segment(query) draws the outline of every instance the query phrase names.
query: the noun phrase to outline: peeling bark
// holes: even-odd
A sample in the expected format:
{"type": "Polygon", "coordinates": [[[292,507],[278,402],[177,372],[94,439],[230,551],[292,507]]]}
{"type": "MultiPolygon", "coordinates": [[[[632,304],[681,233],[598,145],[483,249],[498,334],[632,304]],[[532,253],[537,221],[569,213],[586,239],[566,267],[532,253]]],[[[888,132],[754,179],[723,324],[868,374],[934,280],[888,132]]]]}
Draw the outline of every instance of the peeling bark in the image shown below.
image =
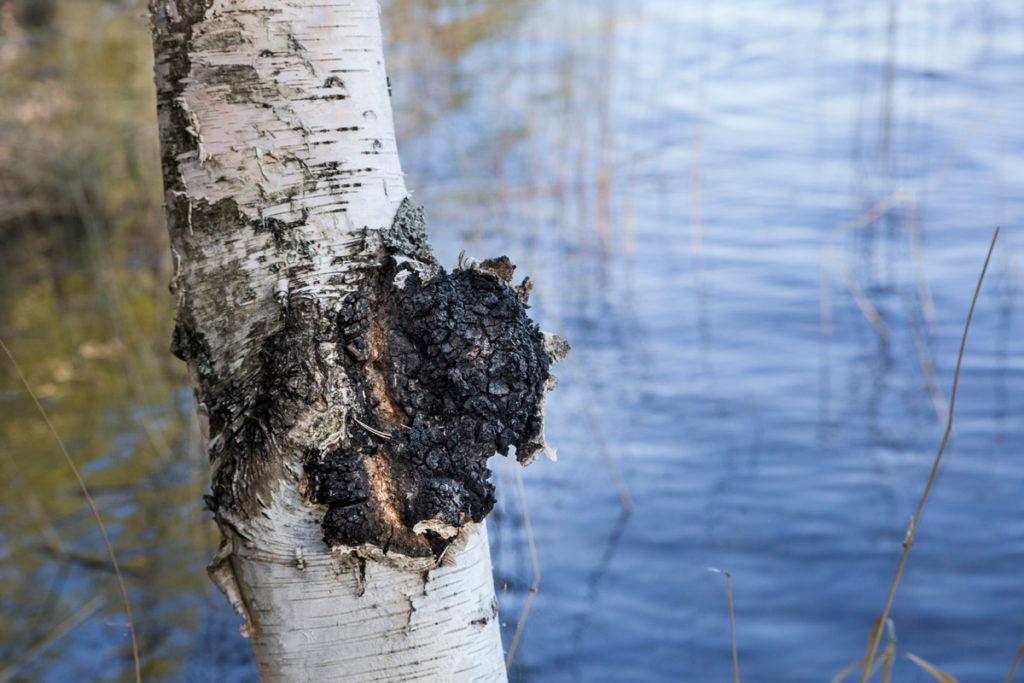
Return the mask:
{"type": "Polygon", "coordinates": [[[167,217],[176,267],[171,287],[179,306],[171,351],[188,364],[211,467],[212,493],[207,499],[224,538],[209,575],[244,619],[263,679],[504,680],[484,519],[494,503],[486,459],[513,446],[524,465],[543,449],[543,397],[555,382],[548,368],[568,350],[564,341],[541,333],[525,314],[529,283],[514,287],[508,258],[464,262],[448,274],[430,252],[422,212],[408,201],[395,144],[376,0],[151,0],[167,217]]]}

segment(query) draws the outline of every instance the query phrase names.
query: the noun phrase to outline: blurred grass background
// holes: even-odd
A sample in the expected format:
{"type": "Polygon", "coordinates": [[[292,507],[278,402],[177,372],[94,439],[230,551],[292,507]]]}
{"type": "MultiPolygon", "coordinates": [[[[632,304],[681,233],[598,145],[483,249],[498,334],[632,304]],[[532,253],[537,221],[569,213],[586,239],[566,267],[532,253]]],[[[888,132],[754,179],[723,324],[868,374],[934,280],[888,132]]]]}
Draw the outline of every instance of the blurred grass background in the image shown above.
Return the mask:
{"type": "MultiPolygon", "coordinates": [[[[161,676],[175,671],[186,646],[180,631],[200,627],[197,609],[162,601],[183,590],[204,591],[200,569],[215,538],[197,506],[205,485],[193,429],[184,367],[165,353],[173,319],[173,301],[166,290],[169,274],[156,129],[151,47],[142,3],[9,1],[0,4],[0,158],[0,329],[83,473],[112,533],[135,608],[146,677],[161,676]]],[[[62,674],[67,680],[117,677],[129,656],[116,585],[95,528],[73,478],[46,429],[6,363],[0,369],[0,467],[5,505],[0,508],[0,543],[4,552],[0,588],[0,671],[30,679],[62,674]],[[65,651],[53,630],[70,618],[90,647],[65,651]],[[93,595],[101,597],[101,620],[79,610],[93,595]]]]}
{"type": "MultiPolygon", "coordinates": [[[[181,677],[186,659],[206,677],[222,663],[224,677],[252,675],[242,639],[226,648],[211,642],[205,620],[222,618],[233,629],[230,612],[208,583],[203,569],[219,538],[200,508],[208,477],[197,434],[185,366],[167,353],[175,305],[167,290],[172,267],[164,220],[148,15],[145,0],[0,0],[0,331],[82,471],[108,525],[129,585],[143,657],[143,678],[181,677]]],[[[0,680],[59,676],[63,680],[113,678],[130,667],[124,622],[112,573],[75,481],[7,361],[0,363],[0,609],[0,680]],[[61,653],[60,637],[76,627],[76,647],[61,653]],[[104,619],[91,619],[99,603],[104,619]]],[[[512,18],[505,4],[493,1],[470,19],[446,22],[444,30],[415,20],[439,10],[445,3],[397,1],[387,4],[394,23],[395,60],[424,65],[453,58],[512,18]],[[418,35],[403,34],[402,27],[417,27],[418,35]]],[[[407,131],[430,123],[432,108],[424,105],[402,119],[407,131]]],[[[454,86],[444,98],[455,103],[462,96],[454,86]]]]}

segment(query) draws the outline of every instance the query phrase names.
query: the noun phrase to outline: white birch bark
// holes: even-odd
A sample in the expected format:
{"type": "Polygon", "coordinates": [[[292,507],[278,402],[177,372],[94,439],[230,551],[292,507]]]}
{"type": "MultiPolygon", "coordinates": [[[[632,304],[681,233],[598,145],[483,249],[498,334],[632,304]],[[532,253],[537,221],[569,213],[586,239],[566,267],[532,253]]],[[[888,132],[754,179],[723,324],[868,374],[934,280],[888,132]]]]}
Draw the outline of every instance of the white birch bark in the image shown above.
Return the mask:
{"type": "MultiPolygon", "coordinates": [[[[151,0],[167,212],[176,268],[172,286],[180,307],[173,348],[189,365],[211,466],[213,494],[208,501],[223,532],[223,544],[209,571],[244,620],[261,677],[269,681],[505,680],[485,525],[438,514],[371,544],[326,544],[322,523],[327,505],[311,503],[307,458],[352,443],[356,422],[382,440],[389,435],[351,416],[360,395],[342,346],[331,335],[340,307],[383,261],[380,234],[390,228],[406,192],[399,163],[384,65],[377,0],[151,0]],[[451,534],[458,535],[438,556],[428,551],[443,547],[451,534]]],[[[397,490],[379,463],[367,473],[372,500],[385,524],[401,525],[412,494],[397,490]]],[[[413,418],[399,413],[376,377],[372,348],[365,369],[380,419],[408,431],[413,418]]],[[[520,459],[530,459],[542,441],[518,443],[520,459]]]]}

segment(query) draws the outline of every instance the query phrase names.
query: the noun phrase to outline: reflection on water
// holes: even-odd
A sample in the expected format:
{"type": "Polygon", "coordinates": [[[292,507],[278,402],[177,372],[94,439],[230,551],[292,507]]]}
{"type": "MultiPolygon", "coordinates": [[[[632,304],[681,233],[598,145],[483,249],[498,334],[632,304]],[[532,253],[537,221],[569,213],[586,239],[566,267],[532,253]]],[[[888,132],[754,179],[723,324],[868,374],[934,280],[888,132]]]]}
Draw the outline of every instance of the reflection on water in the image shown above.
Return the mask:
{"type": "MultiPolygon", "coordinates": [[[[860,655],[869,625],[881,611],[903,534],[938,442],[961,327],[992,228],[1005,226],[968,340],[954,435],[893,608],[900,646],[969,681],[1003,677],[1024,630],[1020,576],[1024,553],[1019,491],[1024,483],[1024,427],[1013,418],[1024,392],[1019,302],[1024,136],[1024,12],[1011,1],[878,0],[862,3],[564,0],[389,0],[384,14],[403,163],[431,219],[438,252],[449,265],[463,247],[481,255],[506,253],[537,283],[534,311],[545,327],[568,335],[575,350],[550,407],[548,432],[560,462],[537,464],[524,474],[543,579],[512,666],[515,680],[726,680],[732,670],[724,589],[708,565],[732,572],[741,669],[755,680],[822,681],[860,655]],[[621,472],[636,508],[627,516],[609,462],[621,472]]],[[[254,674],[234,617],[202,572],[215,537],[200,505],[207,482],[182,366],[166,353],[173,303],[166,290],[170,265],[162,223],[148,36],[142,2],[59,1],[52,19],[25,20],[22,0],[0,3],[0,269],[0,327],[92,487],[125,568],[148,679],[251,680],[254,674]]],[[[74,482],[9,366],[0,364],[0,675],[55,681],[116,678],[131,669],[126,630],[100,540],[74,482]]],[[[513,475],[497,461],[498,502],[490,534],[507,643],[533,577],[513,475]]],[[[908,663],[896,668],[901,681],[924,675],[908,663]]]]}

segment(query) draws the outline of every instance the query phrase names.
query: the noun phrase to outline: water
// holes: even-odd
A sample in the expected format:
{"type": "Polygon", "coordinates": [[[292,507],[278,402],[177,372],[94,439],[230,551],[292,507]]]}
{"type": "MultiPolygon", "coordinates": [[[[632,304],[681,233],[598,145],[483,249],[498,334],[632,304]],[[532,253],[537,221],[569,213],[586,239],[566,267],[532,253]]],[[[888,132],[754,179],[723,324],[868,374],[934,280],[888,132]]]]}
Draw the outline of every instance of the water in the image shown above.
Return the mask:
{"type": "MultiPolygon", "coordinates": [[[[574,346],[550,402],[547,432],[560,460],[536,463],[523,474],[542,580],[515,657],[512,679],[535,681],[728,680],[731,675],[729,624],[722,568],[732,573],[740,667],[744,680],[825,681],[862,654],[869,627],[881,612],[906,528],[938,447],[963,323],[993,228],[1003,226],[967,341],[954,430],[892,610],[899,646],[964,680],[1002,679],[1024,632],[1022,600],[1024,429],[1013,417],[1024,396],[1020,304],[1024,166],[1024,11],[1017,2],[879,1],[865,3],[605,1],[392,2],[384,12],[403,164],[430,220],[439,257],[450,266],[460,253],[510,256],[537,283],[533,312],[544,328],[567,335],[574,346]],[[609,459],[627,486],[636,508],[625,516],[609,459]],[[878,318],[873,325],[852,292],[861,292],[878,318]]],[[[199,521],[203,474],[181,367],[165,355],[169,310],[157,200],[146,193],[143,228],[114,225],[23,231],[4,259],[2,332],[22,359],[97,494],[124,560],[151,679],[251,680],[247,644],[233,633],[238,622],[202,574],[215,535],[199,521]],[[48,255],[38,268],[18,262],[31,247],[48,255]]],[[[123,620],[95,531],[25,397],[4,367],[0,451],[5,458],[0,575],[4,662],[98,593],[106,605],[21,669],[27,680],[110,678],[128,671],[123,620]],[[65,550],[47,550],[48,524],[65,550]]],[[[494,461],[500,501],[491,520],[492,549],[506,645],[534,578],[514,475],[505,460],[494,461]]],[[[142,188],[158,173],[146,118],[137,113],[142,188]]],[[[905,658],[896,664],[897,680],[932,680],[905,658]]]]}

